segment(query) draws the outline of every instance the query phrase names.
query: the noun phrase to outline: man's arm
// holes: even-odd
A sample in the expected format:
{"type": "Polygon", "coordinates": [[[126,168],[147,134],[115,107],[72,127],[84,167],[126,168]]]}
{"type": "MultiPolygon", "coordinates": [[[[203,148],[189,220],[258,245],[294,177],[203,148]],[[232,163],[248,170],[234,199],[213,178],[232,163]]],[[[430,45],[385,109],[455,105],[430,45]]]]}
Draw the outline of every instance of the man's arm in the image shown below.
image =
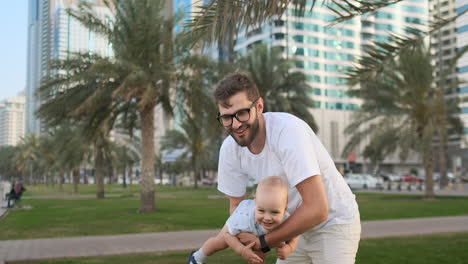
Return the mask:
{"type": "MultiPolygon", "coordinates": [[[[271,247],[279,246],[281,242],[291,240],[292,238],[301,234],[324,221],[328,218],[328,203],[321,175],[315,175],[304,180],[295,186],[302,197],[303,202],[288,219],[277,228],[271,232],[265,235],[265,242],[271,247]]],[[[251,235],[245,238],[240,237],[242,243],[251,243],[251,235]]],[[[257,250],[261,249],[260,243],[258,237],[255,240],[256,243],[254,249],[257,250]]]]}
{"type": "Polygon", "coordinates": [[[227,196],[229,197],[230,204],[230,208],[229,210],[231,216],[232,214],[239,204],[244,200],[245,200],[246,196],[245,194],[244,196],[240,197],[227,196]]]}

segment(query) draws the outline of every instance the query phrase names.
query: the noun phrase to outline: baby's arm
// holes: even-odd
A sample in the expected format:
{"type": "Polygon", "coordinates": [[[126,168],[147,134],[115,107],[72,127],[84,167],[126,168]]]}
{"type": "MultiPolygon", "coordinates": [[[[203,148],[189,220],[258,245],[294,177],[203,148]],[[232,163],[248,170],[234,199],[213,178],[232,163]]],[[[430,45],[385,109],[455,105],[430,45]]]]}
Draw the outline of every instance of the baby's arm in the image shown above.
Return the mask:
{"type": "Polygon", "coordinates": [[[252,248],[255,244],[255,242],[253,242],[249,244],[244,246],[236,236],[229,233],[229,232],[226,227],[226,229],[224,233],[224,238],[226,242],[229,246],[231,248],[237,253],[250,263],[263,263],[263,259],[261,258],[253,252],[252,248]]]}
{"type": "Polygon", "coordinates": [[[277,248],[277,255],[279,259],[283,260],[287,258],[295,249],[299,241],[299,237],[297,236],[296,236],[287,241],[277,248]]]}

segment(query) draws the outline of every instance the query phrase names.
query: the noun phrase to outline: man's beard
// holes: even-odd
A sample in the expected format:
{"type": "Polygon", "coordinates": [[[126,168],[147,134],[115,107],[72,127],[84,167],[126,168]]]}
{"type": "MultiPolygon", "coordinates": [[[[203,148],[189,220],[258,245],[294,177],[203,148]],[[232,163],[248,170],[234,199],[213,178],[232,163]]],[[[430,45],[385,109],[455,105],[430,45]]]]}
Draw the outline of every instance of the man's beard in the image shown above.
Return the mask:
{"type": "Polygon", "coordinates": [[[232,129],[229,129],[228,132],[241,147],[245,147],[250,145],[256,137],[258,133],[259,127],[259,121],[258,116],[256,116],[256,120],[250,125],[246,124],[245,125],[241,125],[237,130],[248,129],[251,131],[245,131],[250,133],[247,139],[246,137],[240,139],[235,136],[235,134],[232,129]]]}

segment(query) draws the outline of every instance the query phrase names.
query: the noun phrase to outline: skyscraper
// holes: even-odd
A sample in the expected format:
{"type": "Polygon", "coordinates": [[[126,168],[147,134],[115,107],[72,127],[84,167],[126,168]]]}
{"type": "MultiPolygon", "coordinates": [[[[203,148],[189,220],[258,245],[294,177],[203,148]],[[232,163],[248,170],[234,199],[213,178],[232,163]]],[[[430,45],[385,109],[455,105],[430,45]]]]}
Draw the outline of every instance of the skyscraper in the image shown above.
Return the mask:
{"type": "MultiPolygon", "coordinates": [[[[457,77],[459,82],[457,91],[460,99],[460,106],[461,110],[460,117],[464,126],[464,134],[460,141],[460,149],[458,157],[453,165],[456,173],[467,173],[466,169],[462,172],[462,168],[467,168],[468,160],[468,147],[466,143],[468,139],[468,85],[466,82],[468,79],[468,52],[465,53],[457,62],[457,77]]],[[[468,42],[468,14],[464,14],[456,20],[455,26],[456,36],[456,50],[461,51],[467,48],[468,42]]],[[[455,0],[455,10],[456,14],[460,14],[468,10],[468,0],[455,0]]]]}
{"type": "Polygon", "coordinates": [[[18,96],[4,100],[5,101],[0,102],[0,146],[9,145],[17,145],[21,138],[24,137],[25,131],[25,98],[24,93],[18,94],[18,96]]]}
{"type": "MultiPolygon", "coordinates": [[[[390,33],[407,34],[407,27],[417,28],[423,30],[427,29],[427,0],[422,0],[416,1],[405,1],[379,10],[372,14],[356,18],[333,26],[328,26],[337,15],[318,1],[311,13],[309,3],[303,16],[296,12],[293,7],[288,9],[282,17],[271,22],[260,28],[251,29],[247,32],[241,31],[237,39],[235,50],[241,53],[246,53],[250,46],[260,42],[272,46],[281,46],[284,50],[284,56],[297,60],[295,71],[302,71],[307,76],[309,83],[313,88],[310,95],[315,100],[315,105],[310,106],[320,130],[318,135],[336,163],[343,168],[348,160],[340,155],[349,137],[343,130],[349,125],[353,111],[360,107],[361,100],[347,96],[348,89],[343,79],[344,73],[358,57],[364,54],[368,45],[373,45],[373,41],[385,42],[390,40],[390,33]]],[[[396,157],[385,160],[390,170],[394,170],[393,165],[401,163],[396,157]]],[[[356,163],[361,164],[365,163],[359,149],[356,152],[356,163]]],[[[407,164],[418,162],[410,159],[407,164]]]]}
{"type": "MultiPolygon", "coordinates": [[[[84,52],[97,53],[103,56],[107,56],[112,55],[112,48],[107,39],[88,30],[75,19],[68,15],[66,11],[67,8],[76,8],[80,0],[29,0],[28,29],[28,41],[26,99],[26,133],[41,133],[41,122],[33,115],[41,103],[35,94],[41,83],[41,79],[45,76],[49,74],[49,67],[51,60],[58,59],[65,59],[74,52],[84,52]]],[[[109,10],[103,5],[101,0],[86,0],[93,5],[97,14],[110,21],[112,16],[109,10]]]]}
{"type": "MultiPolygon", "coordinates": [[[[464,15],[431,34],[431,50],[435,71],[435,78],[437,87],[444,90],[444,93],[447,98],[459,97],[460,101],[459,107],[461,111],[459,115],[464,125],[464,135],[461,137],[450,135],[446,151],[447,166],[449,171],[458,172],[464,165],[468,164],[468,147],[465,142],[468,134],[468,109],[466,101],[468,91],[468,87],[465,82],[468,76],[468,55],[465,55],[458,59],[455,66],[451,67],[459,52],[463,50],[468,43],[468,16],[464,15]]],[[[448,20],[460,14],[468,9],[468,1],[464,0],[430,0],[429,3],[430,20],[435,22],[441,19],[448,20]]],[[[438,163],[435,163],[435,171],[439,170],[438,163]]],[[[435,155],[440,155],[437,151],[435,155]]]]}

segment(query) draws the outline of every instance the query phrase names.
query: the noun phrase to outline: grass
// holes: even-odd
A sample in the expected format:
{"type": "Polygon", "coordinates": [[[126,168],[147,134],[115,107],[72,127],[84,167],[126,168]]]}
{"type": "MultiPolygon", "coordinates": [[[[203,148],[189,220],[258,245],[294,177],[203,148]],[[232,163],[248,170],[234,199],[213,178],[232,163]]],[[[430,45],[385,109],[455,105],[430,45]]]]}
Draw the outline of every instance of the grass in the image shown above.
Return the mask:
{"type": "MultiPolygon", "coordinates": [[[[152,214],[140,214],[136,212],[139,207],[139,191],[138,186],[132,186],[127,189],[123,189],[117,185],[106,185],[106,194],[111,193],[118,196],[104,199],[86,198],[66,194],[62,199],[38,199],[37,196],[57,194],[56,190],[40,186],[27,186],[29,195],[37,198],[22,200],[23,205],[31,205],[33,210],[18,210],[12,211],[4,218],[0,220],[0,240],[98,235],[104,235],[186,230],[195,230],[221,228],[228,216],[228,201],[214,188],[202,188],[195,190],[193,188],[157,186],[156,205],[159,212],[152,214]],[[214,196],[222,199],[213,199],[207,198],[214,196]]],[[[362,220],[374,220],[442,216],[468,215],[468,197],[440,197],[434,200],[425,200],[422,196],[414,195],[359,193],[357,197],[362,220]]],[[[95,185],[80,186],[80,194],[93,194],[95,190],[95,185]]],[[[71,190],[71,185],[65,185],[65,190],[71,190]]]]}
{"type": "Polygon", "coordinates": [[[437,199],[429,200],[425,199],[423,195],[382,194],[376,193],[359,193],[357,197],[361,218],[362,221],[371,220],[378,220],[422,217],[451,216],[468,215],[468,197],[458,196],[438,196],[437,199]]]}
{"type": "MultiPolygon", "coordinates": [[[[64,195],[73,195],[73,184],[63,184],[63,192],[59,192],[58,185],[53,186],[51,185],[37,184],[39,185],[32,185],[26,186],[27,190],[23,195],[24,197],[39,196],[64,195]]],[[[106,194],[118,194],[122,195],[135,194],[139,192],[140,188],[138,184],[127,185],[127,188],[123,188],[122,185],[113,184],[109,185],[105,184],[105,190],[106,194]]],[[[92,184],[80,184],[78,188],[79,195],[96,195],[96,185],[92,184]]]]}
{"type": "Polygon", "coordinates": [[[140,214],[136,211],[139,207],[139,195],[107,198],[103,199],[88,198],[88,199],[70,197],[66,199],[23,199],[22,204],[32,206],[33,210],[18,210],[12,211],[1,221],[0,230],[0,240],[13,239],[22,239],[48,237],[57,237],[137,233],[219,228],[228,216],[228,205],[225,199],[208,199],[208,196],[218,194],[214,188],[194,190],[190,188],[177,188],[171,189],[167,187],[160,189],[156,197],[158,213],[150,214],[140,214]]]}
{"type": "MultiPolygon", "coordinates": [[[[395,238],[361,240],[356,262],[357,264],[404,264],[408,263],[415,264],[468,264],[468,233],[461,233],[457,234],[446,234],[426,236],[395,238]]],[[[121,255],[117,256],[52,260],[48,260],[33,262],[14,262],[18,264],[102,264],[106,263],[121,264],[133,263],[146,264],[174,264],[185,263],[189,252],[169,252],[171,253],[157,254],[121,255]]],[[[213,255],[210,259],[210,263],[236,264],[245,262],[231,250],[226,250],[213,255]]],[[[275,263],[274,253],[271,253],[265,263],[275,263]]]]}

